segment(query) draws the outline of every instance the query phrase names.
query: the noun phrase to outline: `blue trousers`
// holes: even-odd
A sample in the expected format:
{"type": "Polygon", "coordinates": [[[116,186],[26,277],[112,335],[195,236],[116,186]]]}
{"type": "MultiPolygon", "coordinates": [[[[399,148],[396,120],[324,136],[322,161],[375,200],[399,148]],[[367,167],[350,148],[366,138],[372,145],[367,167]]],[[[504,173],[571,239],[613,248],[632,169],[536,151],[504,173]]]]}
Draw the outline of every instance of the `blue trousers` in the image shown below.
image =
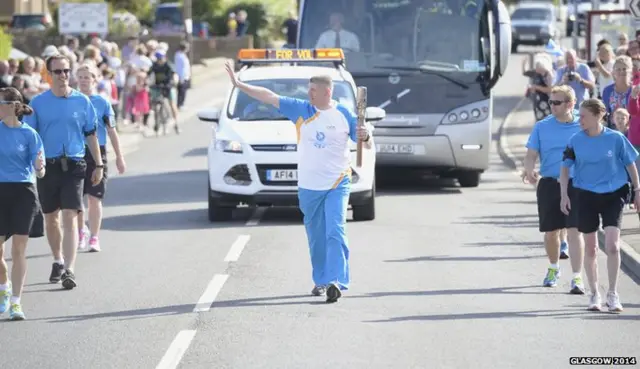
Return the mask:
{"type": "Polygon", "coordinates": [[[331,283],[337,284],[341,290],[347,290],[350,282],[349,259],[349,250],[345,232],[346,218],[350,189],[350,180],[347,176],[334,189],[323,191],[310,190],[299,188],[298,195],[300,208],[304,216],[304,223],[309,244],[313,281],[316,286],[325,286],[331,283]]]}

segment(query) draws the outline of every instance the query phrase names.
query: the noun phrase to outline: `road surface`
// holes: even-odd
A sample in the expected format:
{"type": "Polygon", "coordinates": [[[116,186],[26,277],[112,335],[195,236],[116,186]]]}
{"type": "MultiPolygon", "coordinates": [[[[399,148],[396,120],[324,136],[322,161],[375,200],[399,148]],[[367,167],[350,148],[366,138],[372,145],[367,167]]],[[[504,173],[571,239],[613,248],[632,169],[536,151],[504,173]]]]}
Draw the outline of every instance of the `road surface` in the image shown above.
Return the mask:
{"type": "MultiPolygon", "coordinates": [[[[380,188],[375,222],[348,223],[352,262],[353,286],[337,304],[325,305],[322,298],[308,296],[312,286],[305,234],[298,211],[286,209],[254,213],[239,211],[233,222],[211,225],[206,219],[206,151],[211,127],[197,120],[185,125],[183,135],[144,140],[137,151],[128,156],[129,173],[110,179],[102,236],[103,253],[79,255],[77,268],[78,288],[69,292],[47,282],[52,259],[43,239],[29,244],[29,272],[23,303],[28,320],[20,323],[0,322],[0,340],[3,368],[135,369],[150,368],[356,368],[566,368],[572,356],[631,356],[638,353],[640,290],[626,275],[621,277],[620,294],[627,310],[620,316],[585,312],[587,297],[569,295],[566,276],[555,290],[540,287],[547,265],[537,227],[534,197],[494,153],[491,168],[477,189],[462,189],[442,183],[417,182],[380,188]]],[[[496,87],[494,136],[502,119],[521,97],[526,82],[520,75],[520,55],[515,55],[506,78],[496,87]]],[[[225,82],[211,84],[212,98],[224,92],[225,82]]],[[[568,260],[561,264],[568,271],[568,260]]]]}

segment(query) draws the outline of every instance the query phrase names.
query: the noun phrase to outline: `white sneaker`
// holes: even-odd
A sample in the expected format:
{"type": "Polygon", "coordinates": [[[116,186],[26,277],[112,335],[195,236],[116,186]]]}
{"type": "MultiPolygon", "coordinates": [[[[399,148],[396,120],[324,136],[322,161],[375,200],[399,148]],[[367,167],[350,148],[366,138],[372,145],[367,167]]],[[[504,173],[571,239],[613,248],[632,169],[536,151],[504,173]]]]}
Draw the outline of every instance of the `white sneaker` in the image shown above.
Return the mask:
{"type": "Polygon", "coordinates": [[[88,245],[89,233],[90,233],[87,227],[85,226],[79,233],[78,251],[79,250],[86,250],[88,245]]]}
{"type": "Polygon", "coordinates": [[[587,310],[592,311],[601,311],[602,309],[602,304],[601,299],[599,294],[592,294],[590,297],[589,305],[587,310]]]}
{"type": "Polygon", "coordinates": [[[622,312],[623,311],[623,307],[621,303],[620,302],[619,295],[615,292],[609,292],[607,295],[607,304],[609,312],[616,313],[622,312]]]}

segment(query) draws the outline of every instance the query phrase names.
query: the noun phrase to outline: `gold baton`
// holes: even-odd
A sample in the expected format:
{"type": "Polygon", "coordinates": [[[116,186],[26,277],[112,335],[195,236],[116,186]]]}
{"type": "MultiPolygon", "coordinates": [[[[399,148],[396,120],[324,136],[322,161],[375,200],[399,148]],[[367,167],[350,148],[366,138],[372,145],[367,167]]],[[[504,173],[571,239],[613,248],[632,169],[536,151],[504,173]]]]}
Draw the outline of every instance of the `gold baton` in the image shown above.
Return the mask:
{"type": "MultiPolygon", "coordinates": [[[[362,129],[365,125],[365,118],[367,102],[367,87],[357,87],[357,127],[362,129]]],[[[357,167],[362,167],[363,153],[363,142],[358,138],[357,145],[357,167]]]]}

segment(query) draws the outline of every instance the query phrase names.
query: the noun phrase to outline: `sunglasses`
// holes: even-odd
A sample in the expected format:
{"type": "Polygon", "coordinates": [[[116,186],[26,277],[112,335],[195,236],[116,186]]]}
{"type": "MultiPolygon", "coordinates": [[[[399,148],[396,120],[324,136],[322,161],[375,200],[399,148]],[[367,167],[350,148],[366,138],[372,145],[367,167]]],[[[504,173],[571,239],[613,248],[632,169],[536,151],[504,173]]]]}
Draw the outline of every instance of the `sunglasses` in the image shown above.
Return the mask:
{"type": "Polygon", "coordinates": [[[70,69],[54,69],[56,70],[52,70],[52,73],[56,75],[60,75],[64,73],[65,75],[69,75],[71,71],[70,69]]]}
{"type": "Polygon", "coordinates": [[[569,101],[555,100],[549,100],[549,104],[556,106],[563,105],[561,104],[566,103],[569,101]]]}

